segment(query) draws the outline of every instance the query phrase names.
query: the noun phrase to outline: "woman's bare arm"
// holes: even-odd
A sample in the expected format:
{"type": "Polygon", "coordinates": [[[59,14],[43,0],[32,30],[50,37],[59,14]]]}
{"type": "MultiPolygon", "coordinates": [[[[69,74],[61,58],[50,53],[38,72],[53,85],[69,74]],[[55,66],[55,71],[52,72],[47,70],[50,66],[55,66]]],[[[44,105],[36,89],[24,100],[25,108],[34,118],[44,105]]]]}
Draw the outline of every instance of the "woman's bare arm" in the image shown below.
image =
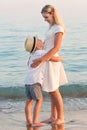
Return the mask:
{"type": "Polygon", "coordinates": [[[63,57],[61,56],[56,56],[58,57],[52,56],[51,59],[48,60],[54,62],[59,62],[63,60],[63,57]]]}

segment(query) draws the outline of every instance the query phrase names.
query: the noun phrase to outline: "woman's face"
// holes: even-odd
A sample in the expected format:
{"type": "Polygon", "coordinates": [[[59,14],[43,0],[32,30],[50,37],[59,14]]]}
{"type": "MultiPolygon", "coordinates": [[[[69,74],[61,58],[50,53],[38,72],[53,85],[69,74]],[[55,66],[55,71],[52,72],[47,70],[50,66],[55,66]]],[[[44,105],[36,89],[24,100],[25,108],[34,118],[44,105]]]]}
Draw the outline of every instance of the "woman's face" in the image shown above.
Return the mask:
{"type": "Polygon", "coordinates": [[[54,19],[53,14],[49,14],[51,13],[44,12],[43,14],[42,12],[42,15],[45,21],[46,21],[51,25],[55,24],[54,23],[54,19]]]}

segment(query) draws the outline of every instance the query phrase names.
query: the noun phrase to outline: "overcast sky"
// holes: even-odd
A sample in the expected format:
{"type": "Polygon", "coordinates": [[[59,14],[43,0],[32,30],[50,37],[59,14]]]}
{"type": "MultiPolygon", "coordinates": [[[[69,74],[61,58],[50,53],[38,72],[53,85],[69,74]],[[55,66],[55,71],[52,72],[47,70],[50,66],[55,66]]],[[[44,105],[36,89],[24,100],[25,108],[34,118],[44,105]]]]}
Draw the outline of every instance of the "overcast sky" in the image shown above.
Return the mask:
{"type": "Polygon", "coordinates": [[[87,0],[0,0],[0,18],[1,20],[5,19],[6,21],[6,19],[11,20],[25,20],[29,19],[27,20],[41,19],[41,15],[40,12],[42,7],[47,4],[51,4],[55,6],[58,10],[62,17],[66,18],[66,19],[70,17],[74,18],[85,17],[83,18],[87,17],[87,0]]]}

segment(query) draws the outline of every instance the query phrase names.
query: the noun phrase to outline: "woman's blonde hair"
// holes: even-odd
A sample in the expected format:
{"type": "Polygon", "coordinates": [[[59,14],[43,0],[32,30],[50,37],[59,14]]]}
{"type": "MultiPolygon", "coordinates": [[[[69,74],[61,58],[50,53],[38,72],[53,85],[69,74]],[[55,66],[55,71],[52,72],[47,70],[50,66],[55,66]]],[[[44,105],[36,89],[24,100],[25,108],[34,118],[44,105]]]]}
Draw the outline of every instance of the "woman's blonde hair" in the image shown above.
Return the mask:
{"type": "Polygon", "coordinates": [[[41,13],[47,13],[52,14],[53,12],[54,16],[54,20],[56,24],[60,25],[64,28],[64,32],[66,32],[66,29],[59,15],[57,10],[51,5],[47,5],[43,7],[41,11],[41,13]]]}

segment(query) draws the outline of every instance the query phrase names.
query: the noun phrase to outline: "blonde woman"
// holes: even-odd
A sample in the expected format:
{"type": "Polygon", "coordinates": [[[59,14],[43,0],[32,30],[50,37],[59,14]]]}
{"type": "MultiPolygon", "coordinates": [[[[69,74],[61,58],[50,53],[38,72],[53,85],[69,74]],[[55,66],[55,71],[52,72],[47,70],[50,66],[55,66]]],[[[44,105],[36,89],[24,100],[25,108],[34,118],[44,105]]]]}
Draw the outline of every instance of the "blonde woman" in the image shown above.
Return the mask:
{"type": "MultiPolygon", "coordinates": [[[[50,123],[50,122],[56,124],[60,124],[64,123],[63,105],[63,103],[61,95],[58,89],[60,85],[63,85],[67,83],[67,80],[65,72],[63,66],[61,62],[52,62],[51,64],[49,63],[45,73],[45,77],[46,77],[44,81],[43,90],[49,93],[51,101],[51,117],[43,122],[50,123]]],[[[58,13],[55,8],[51,5],[47,5],[42,8],[41,13],[45,21],[49,23],[49,28],[46,34],[46,36],[44,42],[44,50],[48,51],[47,52],[45,55],[40,58],[34,60],[31,66],[31,67],[35,67],[39,65],[40,64],[45,61],[50,60],[50,59],[54,54],[54,56],[58,56],[58,53],[60,49],[62,41],[63,36],[66,31],[66,30],[62,22],[62,21],[59,16],[58,13]]]]}

